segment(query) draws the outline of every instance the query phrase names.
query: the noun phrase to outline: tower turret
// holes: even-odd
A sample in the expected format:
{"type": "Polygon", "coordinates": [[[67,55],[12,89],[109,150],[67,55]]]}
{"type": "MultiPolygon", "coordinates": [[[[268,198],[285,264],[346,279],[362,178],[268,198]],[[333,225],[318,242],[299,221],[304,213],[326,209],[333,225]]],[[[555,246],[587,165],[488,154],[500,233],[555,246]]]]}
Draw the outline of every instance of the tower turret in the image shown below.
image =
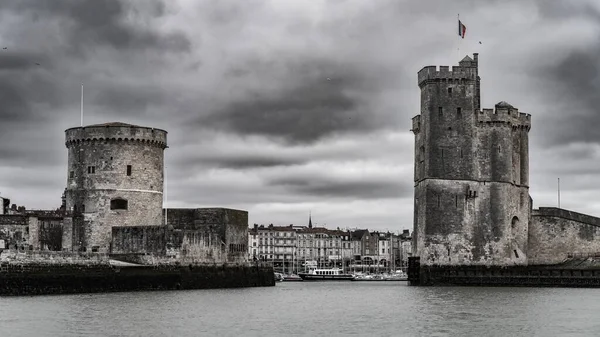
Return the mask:
{"type": "Polygon", "coordinates": [[[479,85],[477,53],[474,60],[467,55],[457,66],[452,67],[451,72],[449,66],[442,66],[438,69],[434,66],[424,67],[418,74],[418,84],[421,90],[421,114],[413,118],[413,131],[416,137],[417,164],[415,168],[415,181],[431,178],[458,179],[471,179],[475,173],[474,166],[474,132],[479,102],[479,85]]]}

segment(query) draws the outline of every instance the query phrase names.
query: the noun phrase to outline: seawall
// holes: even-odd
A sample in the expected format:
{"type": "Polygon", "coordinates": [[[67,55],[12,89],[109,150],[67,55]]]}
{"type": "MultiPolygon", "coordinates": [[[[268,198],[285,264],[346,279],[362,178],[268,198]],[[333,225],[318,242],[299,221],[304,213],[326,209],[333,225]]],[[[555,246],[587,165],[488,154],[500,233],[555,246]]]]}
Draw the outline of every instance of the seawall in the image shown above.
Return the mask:
{"type": "Polygon", "coordinates": [[[600,261],[592,261],[588,258],[584,258],[566,262],[562,264],[497,267],[481,266],[420,266],[418,260],[409,261],[408,276],[409,285],[416,286],[500,286],[523,287],[573,287],[600,288],[600,261]]]}
{"type": "Polygon", "coordinates": [[[0,296],[86,293],[132,291],[231,288],[275,286],[274,274],[272,268],[268,267],[241,265],[190,265],[186,266],[170,265],[140,266],[114,266],[107,263],[72,264],[67,263],[63,264],[29,263],[25,264],[2,262],[0,266],[0,296]]]}

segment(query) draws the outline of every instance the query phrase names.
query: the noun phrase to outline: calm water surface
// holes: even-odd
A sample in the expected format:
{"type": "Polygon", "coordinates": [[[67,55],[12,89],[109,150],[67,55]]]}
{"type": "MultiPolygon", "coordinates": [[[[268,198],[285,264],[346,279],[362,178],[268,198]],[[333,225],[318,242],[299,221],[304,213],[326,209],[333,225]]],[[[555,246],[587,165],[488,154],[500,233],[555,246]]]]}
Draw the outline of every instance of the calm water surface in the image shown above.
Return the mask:
{"type": "Polygon", "coordinates": [[[26,297],[0,297],[0,336],[286,336],[295,335],[318,336],[343,336],[347,335],[368,336],[600,336],[600,290],[592,289],[514,288],[456,288],[452,287],[422,288],[409,287],[403,282],[293,282],[278,283],[276,287],[239,289],[119,293],[26,297]]]}

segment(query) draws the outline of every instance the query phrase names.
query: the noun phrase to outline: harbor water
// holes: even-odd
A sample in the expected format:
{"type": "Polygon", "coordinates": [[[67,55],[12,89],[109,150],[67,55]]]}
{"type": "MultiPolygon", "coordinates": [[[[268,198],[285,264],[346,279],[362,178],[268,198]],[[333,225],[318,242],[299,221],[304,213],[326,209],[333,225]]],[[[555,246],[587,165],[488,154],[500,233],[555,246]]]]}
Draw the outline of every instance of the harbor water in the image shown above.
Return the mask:
{"type": "Polygon", "coordinates": [[[301,336],[531,336],[600,336],[600,291],[596,289],[534,288],[408,287],[405,282],[366,282],[335,281],[331,282],[280,282],[274,287],[233,289],[141,292],[17,297],[0,297],[0,330],[2,336],[301,336]]]}

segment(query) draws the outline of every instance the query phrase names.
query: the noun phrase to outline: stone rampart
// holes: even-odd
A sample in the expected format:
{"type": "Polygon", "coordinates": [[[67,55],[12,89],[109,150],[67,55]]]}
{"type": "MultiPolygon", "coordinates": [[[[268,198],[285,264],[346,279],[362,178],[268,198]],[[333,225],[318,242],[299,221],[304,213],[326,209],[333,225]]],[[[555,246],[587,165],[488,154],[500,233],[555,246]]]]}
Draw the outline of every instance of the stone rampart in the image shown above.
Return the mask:
{"type": "Polygon", "coordinates": [[[595,217],[559,208],[540,208],[532,211],[532,220],[529,231],[529,260],[530,264],[553,264],[560,263],[575,255],[600,253],[600,218],[595,217]]]}

